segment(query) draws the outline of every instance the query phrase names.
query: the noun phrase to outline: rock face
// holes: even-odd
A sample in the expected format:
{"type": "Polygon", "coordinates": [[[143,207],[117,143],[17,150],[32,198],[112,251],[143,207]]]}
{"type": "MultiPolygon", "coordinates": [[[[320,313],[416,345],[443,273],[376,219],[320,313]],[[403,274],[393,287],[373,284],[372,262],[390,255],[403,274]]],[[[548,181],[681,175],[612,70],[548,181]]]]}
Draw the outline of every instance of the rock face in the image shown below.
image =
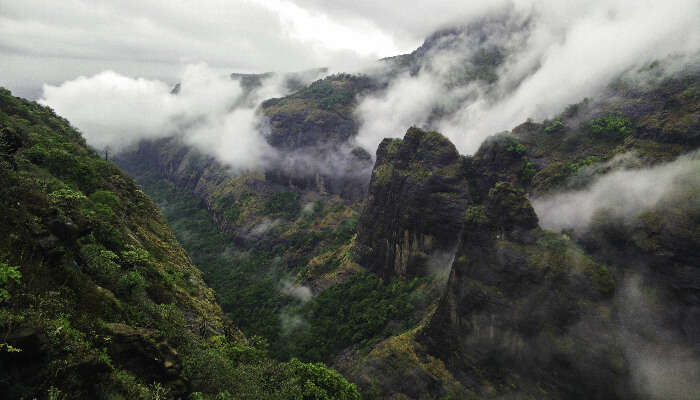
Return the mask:
{"type": "MultiPolygon", "coordinates": [[[[522,187],[522,169],[525,149],[511,136],[501,135],[488,140],[473,157],[462,157],[448,140],[438,133],[411,128],[402,140],[384,140],[378,150],[366,207],[361,216],[356,244],[358,263],[386,278],[419,276],[427,273],[427,259],[441,251],[456,251],[445,291],[434,314],[423,328],[415,332],[415,340],[405,337],[406,345],[425,353],[417,360],[441,360],[449,372],[434,375],[441,368],[429,367],[433,377],[453,375],[462,387],[454,393],[473,394],[479,398],[499,395],[559,398],[581,398],[581,392],[593,398],[608,398],[627,394],[628,368],[617,338],[598,333],[597,329],[608,333],[612,323],[607,306],[615,287],[615,279],[609,270],[589,257],[570,240],[539,228],[538,219],[522,187]],[[597,345],[589,349],[591,340],[597,345]]],[[[386,366],[403,351],[397,347],[374,361],[386,366]]]]}
{"type": "MultiPolygon", "coordinates": [[[[172,182],[178,189],[192,193],[201,200],[214,219],[220,231],[241,241],[250,239],[259,240],[255,228],[261,221],[245,213],[245,206],[262,208],[265,202],[277,196],[296,193],[298,197],[306,196],[314,200],[331,198],[337,195],[343,202],[351,203],[364,197],[367,189],[366,181],[372,159],[365,151],[350,151],[342,161],[351,173],[341,175],[319,167],[318,159],[308,155],[303,158],[281,160],[263,171],[253,171],[237,175],[231,174],[225,165],[187,145],[179,138],[171,137],[152,141],[142,141],[136,149],[116,156],[114,161],[128,173],[140,179],[156,176],[160,179],[172,182]],[[260,197],[260,202],[246,201],[249,196],[260,197]],[[237,211],[233,214],[229,205],[236,203],[237,211]]],[[[320,157],[334,153],[316,154],[320,157]]]]}
{"type": "Polygon", "coordinates": [[[615,340],[595,333],[595,327],[609,326],[611,321],[598,307],[613,294],[615,282],[612,275],[605,266],[596,263],[573,244],[559,235],[545,232],[538,227],[538,219],[523,190],[517,187],[518,158],[514,157],[505,136],[486,142],[473,158],[466,178],[474,189],[473,199],[460,219],[464,224],[445,293],[434,316],[416,338],[434,356],[441,359],[468,391],[487,397],[493,393],[561,398],[580,398],[584,392],[588,398],[610,398],[626,393],[627,366],[616,357],[621,347],[615,340]],[[595,349],[586,349],[589,339],[598,343],[595,349]]]}
{"type": "Polygon", "coordinates": [[[266,139],[269,144],[285,155],[273,161],[266,171],[268,179],[278,184],[294,186],[306,190],[315,190],[321,193],[337,194],[346,199],[355,200],[363,198],[366,194],[366,186],[371,167],[371,156],[361,148],[351,146],[350,139],[358,132],[359,124],[354,114],[358,96],[376,89],[378,84],[372,79],[362,75],[338,74],[314,82],[310,85],[286,97],[269,99],[262,103],[260,112],[264,118],[267,130],[266,139]]]}
{"type": "Polygon", "coordinates": [[[327,145],[340,145],[357,132],[359,125],[353,115],[353,111],[356,104],[356,96],[375,88],[376,84],[373,80],[366,76],[359,76],[347,74],[337,74],[314,82],[310,85],[286,97],[269,99],[262,103],[261,113],[267,118],[269,126],[268,141],[273,147],[288,151],[306,147],[315,147],[327,145]]]}
{"type": "Polygon", "coordinates": [[[187,392],[187,382],[182,379],[182,363],[176,349],[169,345],[167,341],[162,339],[159,331],[143,328],[137,328],[122,324],[108,324],[107,329],[112,339],[109,345],[109,351],[113,359],[127,369],[135,371],[137,375],[149,381],[165,382],[179,392],[187,392]]]}
{"type": "Polygon", "coordinates": [[[451,251],[458,242],[462,228],[461,217],[469,201],[468,185],[462,173],[463,160],[452,143],[438,132],[428,132],[415,128],[410,128],[403,139],[385,139],[378,148],[376,161],[370,184],[368,200],[360,220],[357,242],[357,254],[360,264],[385,277],[424,275],[427,271],[427,262],[431,254],[440,251],[451,251]]]}

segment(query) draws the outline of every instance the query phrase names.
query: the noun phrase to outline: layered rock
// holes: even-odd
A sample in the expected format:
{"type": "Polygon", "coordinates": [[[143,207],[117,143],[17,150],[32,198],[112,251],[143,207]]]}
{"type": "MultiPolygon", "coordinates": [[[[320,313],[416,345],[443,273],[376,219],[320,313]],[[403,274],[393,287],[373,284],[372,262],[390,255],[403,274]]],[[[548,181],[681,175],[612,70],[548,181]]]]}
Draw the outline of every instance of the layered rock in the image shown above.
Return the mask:
{"type": "Polygon", "coordinates": [[[463,160],[452,143],[438,132],[428,132],[415,128],[410,128],[403,139],[384,139],[377,151],[377,157],[370,184],[367,204],[360,219],[357,242],[357,256],[360,264],[385,277],[425,275],[429,257],[437,251],[451,251],[458,242],[462,226],[461,217],[470,199],[468,186],[463,173],[463,160]]]}

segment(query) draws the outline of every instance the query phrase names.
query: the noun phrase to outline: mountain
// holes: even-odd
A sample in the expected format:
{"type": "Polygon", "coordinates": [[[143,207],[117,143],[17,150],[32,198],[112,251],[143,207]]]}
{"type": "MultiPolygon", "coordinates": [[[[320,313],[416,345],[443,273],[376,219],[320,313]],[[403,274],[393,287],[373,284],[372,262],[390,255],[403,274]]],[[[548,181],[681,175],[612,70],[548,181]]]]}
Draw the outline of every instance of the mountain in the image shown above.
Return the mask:
{"type": "Polygon", "coordinates": [[[120,169],[87,147],[81,134],[49,108],[12,96],[8,90],[0,89],[0,228],[3,234],[0,243],[0,333],[0,390],[6,398],[183,398],[191,395],[195,398],[359,398],[355,387],[322,364],[307,364],[295,359],[283,363],[270,359],[264,339],[247,337],[224,315],[211,290],[167,226],[155,203],[120,169]]]}
{"type": "Polygon", "coordinates": [[[439,30],[412,53],[382,60],[369,74],[333,74],[307,84],[324,69],[295,74],[231,74],[247,94],[239,101],[248,103],[269,80],[281,78],[289,94],[262,101],[255,111],[258,127],[273,155],[256,169],[237,170],[188,142],[185,132],[142,142],[105,160],[87,146],[78,132],[49,109],[0,92],[1,230],[0,386],[12,397],[213,398],[459,399],[694,398],[700,390],[700,261],[697,250],[700,246],[700,70],[696,64],[667,59],[629,70],[609,82],[590,82],[604,89],[542,121],[527,120],[485,139],[473,154],[466,155],[436,128],[479,120],[455,118],[465,108],[505,101],[539,69],[537,64],[505,77],[519,48],[532,32],[530,18],[505,12],[462,27],[439,30]],[[431,90],[446,98],[415,111],[415,126],[385,132],[374,156],[358,145],[369,121],[365,100],[406,96],[420,104],[422,90],[392,91],[398,84],[413,78],[431,79],[431,90]]]}
{"type": "Polygon", "coordinates": [[[462,227],[462,215],[470,198],[467,181],[463,175],[463,159],[450,141],[437,132],[426,132],[416,128],[410,128],[402,139],[385,139],[378,148],[366,206],[361,215],[358,231],[357,250],[358,263],[386,278],[422,276],[428,275],[430,253],[451,252],[457,244],[462,227]]]}
{"type": "MultiPolygon", "coordinates": [[[[142,143],[136,150],[118,155],[117,162],[155,196],[178,237],[205,272],[205,279],[216,289],[225,311],[244,331],[268,337],[275,357],[328,361],[359,386],[365,398],[579,398],[635,398],[641,396],[657,397],[694,390],[698,322],[696,318],[698,223],[697,172],[698,72],[692,65],[668,77],[658,64],[620,76],[597,98],[570,105],[559,116],[541,122],[527,121],[508,132],[488,138],[473,156],[460,155],[453,144],[440,133],[411,127],[401,139],[386,139],[379,145],[371,174],[357,181],[361,189],[348,191],[347,178],[328,177],[319,163],[307,163],[301,174],[275,165],[268,170],[231,175],[223,164],[173,139],[142,143]],[[619,174],[658,174],[659,168],[671,171],[672,190],[638,212],[628,212],[597,197],[592,220],[585,227],[560,225],[547,200],[559,194],[585,193],[619,174]],[[675,365],[674,356],[691,366],[674,380],[651,373],[648,365],[675,365]],[[560,234],[545,228],[566,228],[560,234]]],[[[368,78],[339,75],[318,81],[290,96],[264,102],[261,111],[271,122],[270,142],[286,155],[304,149],[316,159],[329,159],[356,134],[351,112],[357,93],[336,97],[334,88],[353,87],[368,78]],[[330,98],[346,98],[319,115],[346,115],[324,129],[326,123],[309,117],[330,98]]],[[[383,90],[381,82],[360,90],[383,90]]]]}
{"type": "Polygon", "coordinates": [[[412,398],[453,396],[457,398],[634,398],[686,398],[697,389],[697,316],[696,283],[700,275],[696,255],[700,210],[696,132],[698,71],[692,70],[646,87],[622,85],[612,88],[606,100],[575,105],[553,120],[540,123],[529,122],[487,140],[473,156],[459,158],[448,140],[437,133],[410,128],[402,140],[384,140],[378,150],[367,204],[361,216],[357,243],[363,244],[360,260],[383,277],[426,274],[425,261],[455,245],[448,279],[435,312],[411,330],[378,344],[369,353],[346,356],[337,366],[377,399],[400,394],[412,398]],[[639,213],[620,214],[602,203],[588,228],[557,233],[541,228],[528,196],[584,188],[614,170],[615,163],[631,163],[629,171],[654,171],[654,166],[671,164],[679,170],[674,187],[657,203],[639,213]],[[678,358],[689,366],[673,381],[648,373],[650,365],[674,365],[678,358]],[[442,248],[432,243],[441,235],[442,248]]]}

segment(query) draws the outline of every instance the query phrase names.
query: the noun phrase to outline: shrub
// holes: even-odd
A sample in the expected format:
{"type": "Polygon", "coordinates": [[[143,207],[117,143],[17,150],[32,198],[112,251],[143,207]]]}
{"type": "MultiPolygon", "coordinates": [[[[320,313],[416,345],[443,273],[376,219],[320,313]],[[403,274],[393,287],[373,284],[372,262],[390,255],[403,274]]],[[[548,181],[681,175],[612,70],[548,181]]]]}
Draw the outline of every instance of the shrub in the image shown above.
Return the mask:
{"type": "Polygon", "coordinates": [[[149,264],[151,259],[150,253],[146,250],[142,248],[138,248],[132,245],[126,245],[127,250],[125,250],[120,253],[120,257],[123,263],[127,265],[134,266],[145,266],[149,264]]]}
{"type": "Polygon", "coordinates": [[[558,118],[556,119],[543,130],[547,133],[557,133],[565,131],[568,127],[561,121],[562,120],[558,118]]]}
{"type": "Polygon", "coordinates": [[[98,190],[89,196],[90,200],[96,203],[103,204],[109,207],[114,210],[120,206],[121,201],[119,197],[114,193],[110,191],[104,190],[98,190]]]}
{"type": "Polygon", "coordinates": [[[533,178],[537,172],[534,165],[527,157],[523,157],[520,168],[518,171],[518,178],[520,182],[523,186],[529,186],[533,178]]]}
{"type": "Polygon", "coordinates": [[[101,285],[112,286],[118,275],[121,269],[120,265],[117,263],[118,257],[114,252],[107,250],[102,246],[97,244],[88,244],[80,247],[80,253],[82,258],[85,262],[89,273],[94,276],[101,285]]]}
{"type": "Polygon", "coordinates": [[[143,293],[146,286],[146,281],[144,277],[137,271],[133,270],[125,273],[119,279],[119,293],[123,296],[134,298],[143,293]]]}
{"type": "Polygon", "coordinates": [[[601,135],[605,134],[620,137],[628,136],[633,133],[631,120],[630,119],[618,114],[612,114],[605,117],[601,117],[591,120],[589,124],[590,130],[594,135],[601,135]]]}
{"type": "Polygon", "coordinates": [[[64,188],[59,190],[52,192],[48,195],[49,200],[53,205],[62,207],[63,208],[74,208],[83,200],[87,198],[82,192],[74,190],[70,188],[64,188]]]}
{"type": "Polygon", "coordinates": [[[19,267],[14,266],[10,266],[4,263],[0,263],[0,303],[1,303],[9,298],[9,293],[6,287],[10,282],[19,283],[22,276],[21,272],[19,271],[19,267]]]}
{"type": "Polygon", "coordinates": [[[347,400],[360,399],[360,396],[355,385],[348,382],[342,375],[335,371],[330,369],[321,363],[304,363],[295,358],[288,363],[291,368],[291,372],[299,382],[303,389],[302,398],[305,400],[328,399],[347,400]]]}

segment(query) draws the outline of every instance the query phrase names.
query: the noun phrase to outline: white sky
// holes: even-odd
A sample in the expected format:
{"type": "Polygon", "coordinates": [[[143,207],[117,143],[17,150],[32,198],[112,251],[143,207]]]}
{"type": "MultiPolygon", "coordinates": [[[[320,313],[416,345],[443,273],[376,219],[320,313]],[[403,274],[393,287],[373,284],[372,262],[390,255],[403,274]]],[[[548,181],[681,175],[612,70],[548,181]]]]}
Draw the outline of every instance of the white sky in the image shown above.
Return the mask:
{"type": "Polygon", "coordinates": [[[289,71],[326,66],[341,68],[408,51],[419,45],[421,39],[418,35],[397,37],[391,29],[381,26],[369,16],[358,13],[347,15],[319,9],[313,4],[300,4],[287,0],[115,0],[0,0],[0,85],[10,88],[19,95],[37,97],[43,83],[57,84],[80,75],[92,75],[107,69],[131,76],[157,78],[172,82],[180,75],[187,64],[206,62],[210,67],[227,72],[289,71]]]}

